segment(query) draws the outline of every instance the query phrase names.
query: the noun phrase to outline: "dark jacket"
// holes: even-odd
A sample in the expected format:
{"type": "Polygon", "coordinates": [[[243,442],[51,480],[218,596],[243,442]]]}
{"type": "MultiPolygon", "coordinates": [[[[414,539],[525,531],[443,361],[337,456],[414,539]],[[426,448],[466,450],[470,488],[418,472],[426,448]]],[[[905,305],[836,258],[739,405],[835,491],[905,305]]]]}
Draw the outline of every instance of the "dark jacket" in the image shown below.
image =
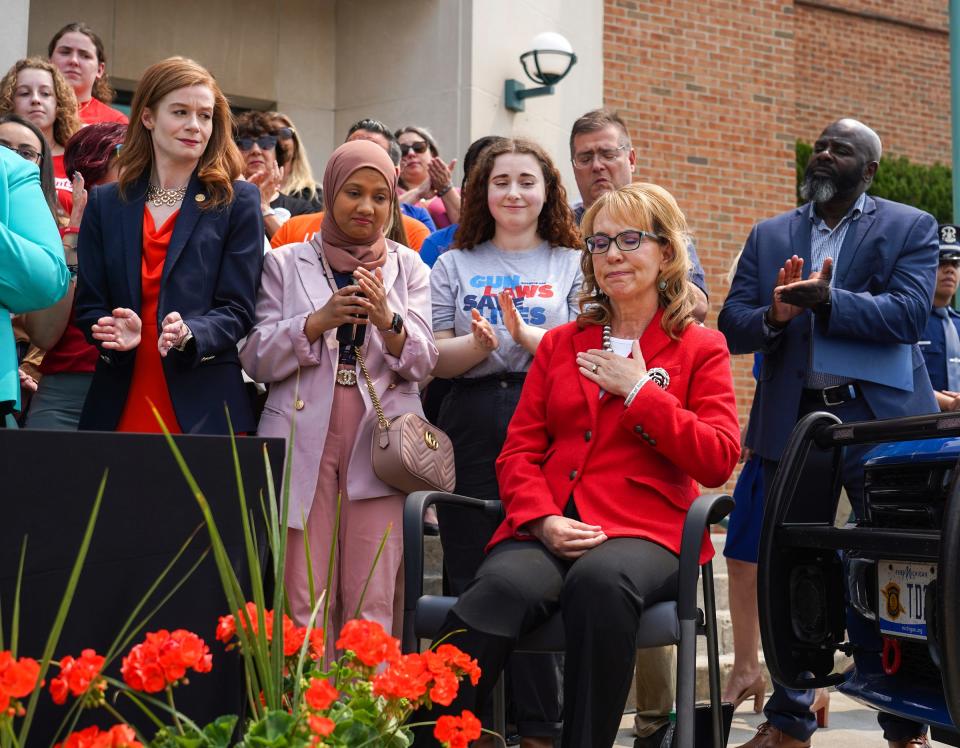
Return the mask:
{"type": "MultiPolygon", "coordinates": [[[[228,407],[235,432],[253,431],[256,425],[243,382],[236,345],[252,327],[263,252],[263,228],[258,189],[247,182],[234,182],[234,201],[220,209],[203,209],[203,186],[194,172],[189,183],[171,239],[162,274],[157,324],[170,312],[178,311],[194,337],[183,352],[172,350],[163,360],[163,369],[179,425],[184,433],[223,434],[229,432],[224,407],[228,407]]],[[[129,188],[127,200],[121,199],[116,183],[93,188],[84,214],[78,242],[79,269],[75,321],[90,342],[98,346],[100,357],[81,417],[80,429],[115,430],[122,414],[133,374],[136,350],[121,352],[105,349],[92,337],[91,326],[101,317],[111,315],[114,308],[125,307],[141,313],[142,228],[147,182],[146,178],[129,188]]],[[[157,341],[143,340],[140,345],[156,345],[157,341]]]]}

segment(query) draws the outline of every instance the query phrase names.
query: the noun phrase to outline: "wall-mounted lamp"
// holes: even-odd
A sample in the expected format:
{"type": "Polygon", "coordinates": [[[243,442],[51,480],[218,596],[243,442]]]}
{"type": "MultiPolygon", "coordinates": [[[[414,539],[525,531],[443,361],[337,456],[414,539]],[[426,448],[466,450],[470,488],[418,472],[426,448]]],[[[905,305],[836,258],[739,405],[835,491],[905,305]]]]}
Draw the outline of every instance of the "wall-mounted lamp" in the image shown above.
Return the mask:
{"type": "Polygon", "coordinates": [[[507,109],[516,112],[525,111],[524,99],[532,97],[554,94],[554,86],[567,75],[577,59],[568,40],[557,32],[543,32],[534,37],[531,50],[521,54],[520,60],[527,77],[541,86],[537,88],[526,89],[523,83],[515,79],[505,80],[505,105],[507,109]]]}

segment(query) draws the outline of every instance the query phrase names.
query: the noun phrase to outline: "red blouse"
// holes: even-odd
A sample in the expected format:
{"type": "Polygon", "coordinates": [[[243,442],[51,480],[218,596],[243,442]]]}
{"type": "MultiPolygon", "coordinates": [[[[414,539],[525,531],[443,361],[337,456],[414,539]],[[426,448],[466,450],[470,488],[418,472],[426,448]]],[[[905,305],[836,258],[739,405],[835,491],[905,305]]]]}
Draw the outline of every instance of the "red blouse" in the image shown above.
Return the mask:
{"type": "Polygon", "coordinates": [[[161,279],[167,251],[179,211],[173,213],[160,228],[156,228],[149,208],[144,206],[143,239],[141,273],[141,318],[142,324],[141,341],[137,349],[130,389],[117,431],[121,432],[160,433],[161,429],[150,406],[151,401],[171,433],[181,433],[168,389],[157,344],[159,333],[157,321],[157,311],[161,279]]]}

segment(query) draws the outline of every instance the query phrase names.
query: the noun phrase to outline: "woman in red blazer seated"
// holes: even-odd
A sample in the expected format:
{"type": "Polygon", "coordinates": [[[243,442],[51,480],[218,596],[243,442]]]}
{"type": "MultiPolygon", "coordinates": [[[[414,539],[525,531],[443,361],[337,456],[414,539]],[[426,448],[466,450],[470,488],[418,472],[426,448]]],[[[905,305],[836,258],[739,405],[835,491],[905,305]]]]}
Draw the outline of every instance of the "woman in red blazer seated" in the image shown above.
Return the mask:
{"type": "MultiPolygon", "coordinates": [[[[489,694],[517,638],[562,610],[566,634],[563,747],[609,746],[614,742],[631,681],[638,621],[646,606],[674,597],[682,527],[687,509],[699,493],[697,483],[719,487],[730,477],[739,457],[739,428],[728,352],[723,335],[693,322],[695,300],[687,280],[687,224],[672,195],[657,185],[636,183],[603,196],[587,211],[582,223],[587,249],[581,261],[585,279],[579,319],[549,331],[539,345],[496,467],[506,518],[494,535],[480,571],[452,610],[443,632],[467,629],[451,640],[478,659],[484,675],[475,690],[465,686],[452,709],[478,708],[489,694]]],[[[702,562],[714,553],[708,536],[703,537],[702,562]]]]}

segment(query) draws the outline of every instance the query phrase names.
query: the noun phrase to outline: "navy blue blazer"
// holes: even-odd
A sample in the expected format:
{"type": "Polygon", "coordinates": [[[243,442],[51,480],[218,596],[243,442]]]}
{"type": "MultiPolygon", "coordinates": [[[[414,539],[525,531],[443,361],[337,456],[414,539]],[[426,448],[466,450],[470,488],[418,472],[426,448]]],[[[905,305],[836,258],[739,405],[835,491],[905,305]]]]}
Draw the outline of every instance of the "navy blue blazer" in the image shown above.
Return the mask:
{"type": "MultiPolygon", "coordinates": [[[[870,412],[864,417],[887,418],[938,411],[923,359],[917,344],[931,308],[938,263],[937,222],[930,214],[902,204],[867,195],[862,214],[848,230],[835,267],[829,319],[817,329],[829,336],[879,342],[912,344],[913,393],[863,380],[858,382],[870,412]]],[[[765,331],[763,315],[770,307],[778,273],[785,261],[795,254],[804,260],[804,278],[811,272],[811,207],[810,203],[755,225],[746,242],[730,291],[717,321],[733,354],[764,353],[745,444],[766,459],[778,460],[795,425],[810,354],[811,312],[807,311],[790,321],[781,334],[770,338],[765,331]]]]}
{"type": "MultiPolygon", "coordinates": [[[[195,172],[187,188],[165,259],[158,303],[157,326],[169,312],[178,311],[195,337],[183,352],[172,350],[163,360],[163,369],[178,422],[183,433],[222,434],[229,432],[223,405],[228,407],[235,432],[255,431],[256,425],[242,378],[237,345],[252,327],[264,245],[259,190],[248,182],[234,182],[234,201],[222,208],[204,209],[196,197],[205,191],[195,172]]],[[[130,186],[127,200],[121,199],[116,183],[93,188],[81,224],[78,245],[79,269],[74,322],[101,353],[80,420],[80,429],[115,430],[123,412],[133,372],[136,350],[121,352],[104,349],[92,336],[91,325],[120,306],[141,312],[142,229],[147,179],[130,186]]],[[[140,345],[156,345],[158,341],[142,340],[140,345]]]]}

